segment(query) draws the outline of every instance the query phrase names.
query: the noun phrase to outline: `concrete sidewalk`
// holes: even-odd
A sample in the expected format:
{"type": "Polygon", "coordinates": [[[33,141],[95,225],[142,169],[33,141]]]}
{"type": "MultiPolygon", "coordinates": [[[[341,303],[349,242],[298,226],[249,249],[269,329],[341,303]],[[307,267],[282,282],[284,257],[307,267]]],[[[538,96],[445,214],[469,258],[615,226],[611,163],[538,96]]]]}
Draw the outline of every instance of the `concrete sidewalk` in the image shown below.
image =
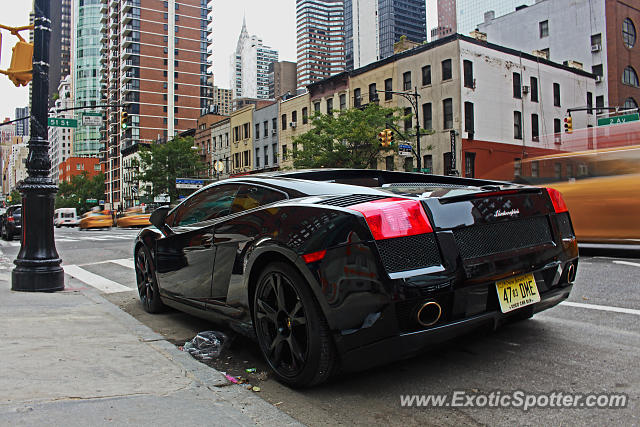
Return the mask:
{"type": "Polygon", "coordinates": [[[2,270],[0,274],[0,425],[64,425],[69,426],[108,425],[300,425],[296,421],[241,386],[230,384],[221,373],[197,361],[103,298],[95,291],[83,288],[81,283],[67,277],[67,290],[53,294],[14,292],[10,290],[10,271],[2,270]]]}

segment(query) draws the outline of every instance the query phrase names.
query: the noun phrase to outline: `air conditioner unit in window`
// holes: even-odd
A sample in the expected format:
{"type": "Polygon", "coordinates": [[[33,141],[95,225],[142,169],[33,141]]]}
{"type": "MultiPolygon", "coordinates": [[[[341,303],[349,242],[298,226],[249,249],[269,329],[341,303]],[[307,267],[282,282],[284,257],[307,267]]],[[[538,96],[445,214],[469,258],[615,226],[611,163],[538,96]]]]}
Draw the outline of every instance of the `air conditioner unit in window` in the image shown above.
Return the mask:
{"type": "Polygon", "coordinates": [[[602,80],[602,76],[596,75],[595,80],[596,83],[598,83],[602,82],[603,78],[602,80]]]}
{"type": "Polygon", "coordinates": [[[524,86],[523,84],[522,89],[523,94],[528,94],[530,89],[529,86],[525,85],[524,86]]]}
{"type": "Polygon", "coordinates": [[[272,129],[271,132],[272,135],[276,135],[277,134],[277,130],[276,129],[272,129]]]}
{"type": "Polygon", "coordinates": [[[296,128],[297,126],[297,122],[290,122],[289,126],[292,128],[296,128]]]}
{"type": "Polygon", "coordinates": [[[591,45],[591,51],[593,52],[597,52],[601,50],[601,46],[600,43],[596,43],[591,45]]]}

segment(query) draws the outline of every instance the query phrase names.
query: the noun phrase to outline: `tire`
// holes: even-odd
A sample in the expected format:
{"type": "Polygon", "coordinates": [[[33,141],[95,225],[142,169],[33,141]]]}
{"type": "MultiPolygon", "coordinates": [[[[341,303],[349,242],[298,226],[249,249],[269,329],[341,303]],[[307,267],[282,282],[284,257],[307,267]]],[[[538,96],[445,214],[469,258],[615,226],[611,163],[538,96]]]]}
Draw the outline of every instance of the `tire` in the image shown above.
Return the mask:
{"type": "Polygon", "coordinates": [[[153,313],[159,313],[165,308],[160,298],[155,271],[149,250],[145,246],[141,246],[136,250],[135,257],[135,267],[137,286],[141,302],[146,312],[153,313]]]}
{"type": "Polygon", "coordinates": [[[327,380],[335,369],[337,362],[336,352],[327,322],[307,282],[292,265],[282,262],[275,262],[268,265],[260,274],[253,297],[253,310],[254,328],[262,354],[279,381],[293,387],[307,387],[319,384],[327,380]]]}

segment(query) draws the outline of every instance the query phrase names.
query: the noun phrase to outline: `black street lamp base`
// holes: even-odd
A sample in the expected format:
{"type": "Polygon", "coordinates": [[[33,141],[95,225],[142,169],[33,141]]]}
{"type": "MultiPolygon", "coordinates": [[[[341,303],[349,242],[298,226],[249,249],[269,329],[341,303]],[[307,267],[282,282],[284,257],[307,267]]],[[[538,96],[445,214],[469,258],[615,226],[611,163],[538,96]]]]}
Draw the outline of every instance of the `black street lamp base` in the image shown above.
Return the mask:
{"type": "Polygon", "coordinates": [[[54,292],[64,290],[64,272],[62,267],[45,267],[27,268],[18,266],[12,270],[12,291],[35,292],[54,292]]]}

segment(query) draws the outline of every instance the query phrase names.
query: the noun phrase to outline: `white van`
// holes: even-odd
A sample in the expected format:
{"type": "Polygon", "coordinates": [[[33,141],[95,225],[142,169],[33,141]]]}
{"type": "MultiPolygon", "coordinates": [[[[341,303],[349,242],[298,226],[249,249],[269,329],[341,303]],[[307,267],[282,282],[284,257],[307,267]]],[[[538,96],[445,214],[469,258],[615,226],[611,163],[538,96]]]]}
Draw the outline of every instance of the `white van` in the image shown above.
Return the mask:
{"type": "Polygon", "coordinates": [[[55,210],[54,217],[54,225],[59,228],[62,226],[78,226],[79,221],[77,217],[77,213],[76,208],[60,208],[55,210]]]}

